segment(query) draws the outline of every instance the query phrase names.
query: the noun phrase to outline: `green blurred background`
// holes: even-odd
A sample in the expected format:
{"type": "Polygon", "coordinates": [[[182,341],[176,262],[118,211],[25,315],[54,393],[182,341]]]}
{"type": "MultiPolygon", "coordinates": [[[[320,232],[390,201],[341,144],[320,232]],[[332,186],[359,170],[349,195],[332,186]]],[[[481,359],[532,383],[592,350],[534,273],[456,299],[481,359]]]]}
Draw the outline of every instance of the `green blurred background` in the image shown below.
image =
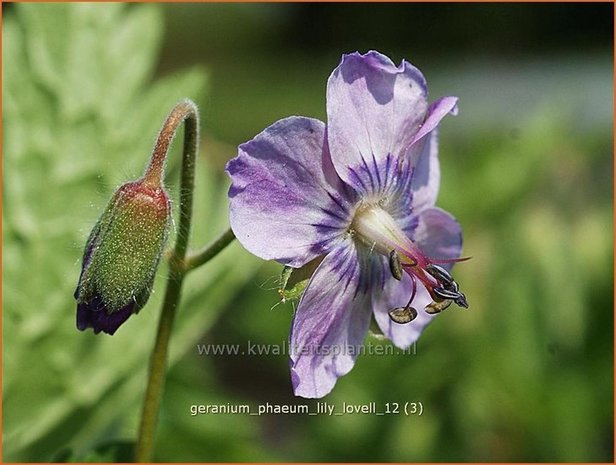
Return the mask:
{"type": "MultiPolygon", "coordinates": [[[[278,119],[293,114],[325,118],[325,82],[343,53],[376,49],[398,62],[404,57],[424,71],[433,99],[446,94],[460,96],[460,115],[443,121],[440,134],[442,181],[438,205],[455,214],[465,233],[464,254],[474,258],[453,269],[471,304],[469,311],[448,310],[424,332],[413,355],[363,356],[325,400],[339,407],[343,404],[423,402],[423,416],[189,415],[192,404],[316,404],[292,396],[286,356],[199,356],[196,344],[281,344],[287,339],[293,306],[280,304],[275,288],[280,265],[258,261],[236,244],[189,277],[172,342],[171,364],[159,424],[156,461],[613,461],[613,4],[204,4],[114,5],[3,4],[3,461],[130,460],[124,455],[135,435],[166,268],[162,266],[151,302],[112,337],[75,331],[73,292],[85,237],[115,186],[140,174],[159,125],[175,101],[186,95],[201,104],[203,134],[192,245],[197,247],[224,230],[227,219],[225,161],[236,155],[236,147],[278,119]]],[[[169,187],[177,199],[177,149],[169,169],[169,187]]]]}

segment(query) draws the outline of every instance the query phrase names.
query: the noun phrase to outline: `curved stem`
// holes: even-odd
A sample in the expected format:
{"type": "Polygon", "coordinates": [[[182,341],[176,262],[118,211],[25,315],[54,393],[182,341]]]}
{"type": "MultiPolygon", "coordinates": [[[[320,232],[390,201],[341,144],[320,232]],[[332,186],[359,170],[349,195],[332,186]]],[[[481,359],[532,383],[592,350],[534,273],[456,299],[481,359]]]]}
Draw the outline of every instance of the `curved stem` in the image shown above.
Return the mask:
{"type": "Polygon", "coordinates": [[[190,103],[190,114],[194,117],[187,117],[185,125],[185,133],[180,184],[180,203],[179,224],[175,247],[175,257],[180,263],[183,262],[187,249],[191,224],[195,171],[195,164],[196,154],[198,150],[198,142],[199,120],[196,106],[190,100],[183,103],[190,103]]]}
{"type": "Polygon", "coordinates": [[[233,231],[229,228],[216,239],[201,250],[186,258],[184,266],[185,272],[188,272],[206,263],[221,251],[235,239],[233,231]]]}
{"type": "Polygon", "coordinates": [[[164,377],[166,369],[169,340],[177,307],[179,303],[181,287],[185,273],[183,264],[187,248],[191,224],[195,160],[198,147],[198,137],[199,119],[197,107],[191,100],[185,100],[175,106],[165,121],[154,148],[150,163],[144,176],[145,181],[154,185],[161,185],[165,162],[171,142],[180,124],[185,121],[185,129],[180,186],[179,226],[174,249],[169,261],[169,275],[155,343],[150,362],[149,374],[139,432],[135,452],[135,461],[140,462],[150,462],[152,457],[158,413],[164,385],[164,377]]]}
{"type": "Polygon", "coordinates": [[[186,99],[178,103],[171,111],[164,122],[157,138],[150,160],[149,164],[144,175],[144,180],[152,185],[161,186],[166,161],[169,149],[180,124],[186,120],[183,160],[183,168],[186,160],[191,159],[192,166],[194,169],[194,161],[196,154],[198,141],[199,119],[198,110],[195,104],[190,100],[186,99]]]}

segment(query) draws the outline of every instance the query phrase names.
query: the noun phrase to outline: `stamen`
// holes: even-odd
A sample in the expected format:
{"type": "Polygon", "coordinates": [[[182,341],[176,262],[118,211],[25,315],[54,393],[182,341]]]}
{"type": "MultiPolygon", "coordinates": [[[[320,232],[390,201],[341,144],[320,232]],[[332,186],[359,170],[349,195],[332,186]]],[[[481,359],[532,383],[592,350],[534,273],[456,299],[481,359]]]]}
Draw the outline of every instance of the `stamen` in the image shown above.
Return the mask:
{"type": "Polygon", "coordinates": [[[433,290],[434,294],[442,299],[455,300],[460,296],[460,292],[453,292],[453,291],[438,287],[434,287],[433,290]]]}
{"type": "MultiPolygon", "coordinates": [[[[437,298],[452,301],[461,307],[468,308],[468,304],[465,296],[461,291],[460,293],[458,284],[444,268],[434,264],[430,264],[426,266],[426,270],[431,276],[435,278],[442,287],[433,287],[432,292],[437,298]]],[[[445,309],[441,303],[434,302],[430,309],[436,313],[445,309]]]]}
{"type": "Polygon", "coordinates": [[[466,296],[461,292],[459,292],[459,294],[458,298],[453,301],[459,306],[464,308],[468,308],[468,304],[466,298],[466,296]]]}
{"type": "Polygon", "coordinates": [[[455,282],[449,272],[442,267],[438,265],[432,264],[426,265],[426,271],[436,279],[440,282],[444,284],[451,284],[455,282]]]}
{"type": "Polygon", "coordinates": [[[441,301],[434,301],[427,306],[425,308],[426,313],[431,314],[436,314],[441,312],[450,306],[451,302],[451,300],[443,300],[441,301]]]}
{"type": "Polygon", "coordinates": [[[408,306],[402,307],[395,308],[389,311],[389,315],[390,319],[396,323],[401,324],[406,324],[414,320],[417,316],[417,311],[415,308],[408,306]]]}
{"type": "Polygon", "coordinates": [[[401,281],[402,277],[403,270],[401,265],[400,258],[396,250],[391,250],[389,254],[389,264],[392,275],[396,280],[401,281]]]}
{"type": "Polygon", "coordinates": [[[417,310],[410,306],[411,303],[415,297],[416,293],[416,283],[414,275],[411,275],[412,291],[411,296],[408,302],[405,307],[398,307],[393,309],[388,312],[390,319],[396,323],[401,324],[405,324],[409,323],[414,320],[417,316],[417,310]]]}

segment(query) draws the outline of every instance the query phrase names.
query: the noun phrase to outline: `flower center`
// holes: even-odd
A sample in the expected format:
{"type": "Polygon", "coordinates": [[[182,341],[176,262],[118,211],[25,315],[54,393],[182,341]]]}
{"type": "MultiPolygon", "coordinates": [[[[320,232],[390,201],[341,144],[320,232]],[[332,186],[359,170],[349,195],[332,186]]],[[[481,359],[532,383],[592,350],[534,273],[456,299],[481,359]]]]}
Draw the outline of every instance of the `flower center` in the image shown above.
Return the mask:
{"type": "Polygon", "coordinates": [[[401,266],[427,265],[428,261],[415,245],[407,236],[390,214],[377,204],[369,204],[358,207],[351,225],[351,229],[355,233],[357,238],[371,249],[389,257],[393,250],[399,255],[401,266]]]}
{"type": "Polygon", "coordinates": [[[391,273],[394,278],[401,280],[404,271],[412,278],[412,292],[408,304],[404,307],[394,308],[389,313],[391,319],[399,324],[411,322],[417,315],[417,311],[411,305],[416,293],[417,279],[425,286],[434,301],[424,309],[431,314],[438,313],[446,308],[453,302],[462,307],[467,308],[466,298],[447,270],[436,264],[430,258],[426,257],[411,239],[403,231],[392,216],[378,204],[365,204],[358,208],[351,224],[350,229],[354,236],[371,250],[388,257],[391,273]]]}

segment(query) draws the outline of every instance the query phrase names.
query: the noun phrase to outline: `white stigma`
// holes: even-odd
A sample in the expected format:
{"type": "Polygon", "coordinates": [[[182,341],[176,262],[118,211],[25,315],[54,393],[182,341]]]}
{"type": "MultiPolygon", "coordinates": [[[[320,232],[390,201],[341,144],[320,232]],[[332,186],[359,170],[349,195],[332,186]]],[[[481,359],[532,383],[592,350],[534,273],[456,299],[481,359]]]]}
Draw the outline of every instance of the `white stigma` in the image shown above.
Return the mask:
{"type": "Polygon", "coordinates": [[[391,215],[378,205],[370,204],[361,206],[357,209],[355,216],[351,225],[351,229],[355,232],[356,236],[372,249],[386,256],[388,256],[392,250],[403,251],[410,241],[391,215]]]}

